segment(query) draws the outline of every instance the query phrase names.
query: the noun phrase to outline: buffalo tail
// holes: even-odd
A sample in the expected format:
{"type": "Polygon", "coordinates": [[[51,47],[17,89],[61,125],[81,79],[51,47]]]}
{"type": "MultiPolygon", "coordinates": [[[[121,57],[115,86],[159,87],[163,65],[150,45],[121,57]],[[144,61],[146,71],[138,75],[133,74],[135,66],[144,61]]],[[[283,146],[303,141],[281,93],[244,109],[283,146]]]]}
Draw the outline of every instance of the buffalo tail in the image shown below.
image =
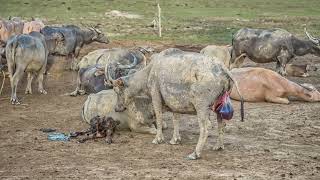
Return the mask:
{"type": "Polygon", "coordinates": [[[240,98],[241,105],[240,110],[241,120],[243,123],[244,119],[244,100],[239,90],[239,88],[237,83],[238,82],[234,80],[230,72],[224,68],[225,70],[225,71],[229,77],[233,82],[235,87],[236,87],[237,92],[240,98]]]}

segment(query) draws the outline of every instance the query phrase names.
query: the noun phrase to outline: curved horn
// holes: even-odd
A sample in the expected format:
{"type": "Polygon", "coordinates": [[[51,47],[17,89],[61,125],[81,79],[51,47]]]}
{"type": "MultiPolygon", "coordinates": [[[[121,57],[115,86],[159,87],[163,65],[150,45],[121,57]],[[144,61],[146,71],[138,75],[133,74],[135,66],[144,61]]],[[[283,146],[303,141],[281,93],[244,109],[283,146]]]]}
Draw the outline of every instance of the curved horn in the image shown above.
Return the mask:
{"type": "Polygon", "coordinates": [[[304,28],[305,32],[305,33],[309,39],[309,40],[318,45],[320,44],[319,39],[318,39],[314,37],[308,33],[306,28],[304,28]]]}
{"type": "MultiPolygon", "coordinates": [[[[107,79],[105,79],[105,84],[107,84],[111,86],[112,86],[112,85],[115,80],[111,77],[110,72],[110,68],[111,64],[109,62],[106,66],[105,71],[106,76],[107,74],[107,79]]],[[[107,59],[107,61],[110,57],[110,53],[107,59]]]]}
{"type": "Polygon", "coordinates": [[[111,64],[108,64],[106,70],[107,77],[107,81],[111,82],[111,84],[113,84],[115,80],[113,79],[110,73],[111,64]]]}
{"type": "Polygon", "coordinates": [[[134,58],[133,63],[132,63],[128,65],[119,65],[118,68],[123,69],[130,69],[134,67],[138,64],[138,61],[136,57],[131,53],[129,54],[134,58]]]}
{"type": "MultiPolygon", "coordinates": [[[[97,65],[99,61],[104,54],[103,53],[97,58],[96,62],[96,66],[97,65]]],[[[110,55],[109,53],[108,60],[110,56],[110,55]]]]}

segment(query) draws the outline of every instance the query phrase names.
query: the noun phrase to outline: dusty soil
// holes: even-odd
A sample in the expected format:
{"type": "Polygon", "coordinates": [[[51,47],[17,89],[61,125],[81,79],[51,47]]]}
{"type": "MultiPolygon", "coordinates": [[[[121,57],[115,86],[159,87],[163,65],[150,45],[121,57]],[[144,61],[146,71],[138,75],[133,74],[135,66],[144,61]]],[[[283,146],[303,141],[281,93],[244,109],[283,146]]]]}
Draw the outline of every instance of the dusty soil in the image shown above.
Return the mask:
{"type": "MultiPolygon", "coordinates": [[[[202,159],[195,161],[185,160],[186,155],[192,152],[198,140],[199,130],[195,116],[184,115],[181,123],[182,145],[171,145],[167,143],[159,145],[152,144],[153,135],[138,134],[130,132],[118,132],[114,138],[114,144],[108,145],[102,140],[90,141],[80,145],[73,140],[69,142],[53,142],[47,140],[47,135],[38,129],[43,128],[55,128],[60,132],[67,132],[86,129],[88,125],[81,121],[80,110],[87,96],[75,97],[61,96],[65,93],[70,92],[75,88],[76,73],[72,72],[52,72],[47,76],[46,83],[47,95],[41,95],[36,92],[37,87],[34,82],[34,95],[24,95],[25,82],[20,83],[18,94],[24,104],[17,106],[9,104],[10,87],[7,80],[3,93],[0,98],[0,178],[7,179],[90,179],[94,178],[103,179],[292,179],[320,179],[320,103],[310,103],[294,101],[287,105],[264,103],[245,103],[245,122],[239,122],[239,103],[233,100],[236,111],[234,119],[228,122],[225,137],[225,151],[212,151],[217,135],[215,122],[206,146],[203,151],[202,159]]],[[[290,78],[295,81],[313,83],[319,90],[320,84],[320,75],[317,71],[308,78],[290,78]]],[[[294,62],[320,64],[320,59],[311,56],[296,59],[294,62]]],[[[165,113],[165,117],[170,128],[164,131],[167,142],[171,139],[172,131],[172,124],[169,113],[165,113]]],[[[133,46],[142,42],[116,42],[106,47],[133,46]]],[[[83,55],[93,49],[105,47],[96,44],[82,51],[83,55]]],[[[159,50],[169,46],[169,44],[154,44],[159,50]]],[[[267,64],[266,67],[274,67],[274,64],[267,64]]],[[[198,50],[200,46],[195,46],[194,50],[198,50]]],[[[193,49],[188,45],[187,49],[193,49]]]]}

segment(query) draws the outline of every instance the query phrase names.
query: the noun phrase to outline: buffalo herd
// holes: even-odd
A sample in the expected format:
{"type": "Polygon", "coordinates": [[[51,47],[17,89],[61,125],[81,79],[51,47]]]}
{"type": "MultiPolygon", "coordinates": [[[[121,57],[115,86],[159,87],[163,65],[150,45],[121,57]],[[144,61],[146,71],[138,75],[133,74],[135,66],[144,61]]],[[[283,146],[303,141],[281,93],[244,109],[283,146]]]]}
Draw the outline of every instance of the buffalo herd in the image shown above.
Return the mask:
{"type": "MultiPolygon", "coordinates": [[[[202,150],[208,137],[208,129],[211,123],[209,119],[210,113],[217,102],[225,94],[236,100],[241,101],[241,120],[244,116],[243,102],[266,102],[288,104],[291,96],[303,101],[314,102],[320,101],[320,94],[316,88],[310,84],[299,84],[288,80],[285,76],[298,76],[305,77],[309,76],[308,71],[318,69],[313,65],[294,65],[289,63],[294,57],[309,54],[320,56],[320,39],[314,37],[305,30],[308,39],[301,39],[283,29],[259,29],[243,28],[237,31],[233,36],[231,44],[226,46],[210,45],[197,52],[184,51],[176,48],[169,48],[157,53],[152,47],[145,46],[128,48],[97,49],[78,60],[79,54],[82,47],[93,42],[108,44],[110,42],[106,35],[95,26],[80,27],[73,25],[47,26],[39,19],[25,21],[20,18],[16,17],[0,21],[0,71],[8,70],[11,88],[11,97],[10,102],[15,105],[21,104],[17,95],[17,87],[25,72],[27,73],[27,85],[25,93],[32,93],[31,83],[34,77],[37,76],[39,92],[43,94],[47,93],[43,85],[43,80],[47,70],[48,56],[64,56],[73,63],[71,69],[78,71],[76,90],[66,94],[72,96],[90,94],[85,102],[81,111],[82,120],[92,125],[93,120],[103,116],[106,122],[116,121],[118,129],[156,135],[152,143],[159,144],[165,142],[162,130],[168,126],[162,119],[163,112],[168,111],[172,112],[173,134],[169,144],[179,144],[181,140],[179,129],[179,114],[193,114],[197,116],[200,132],[198,142],[194,151],[186,157],[191,160],[200,158],[202,150]],[[258,63],[276,62],[276,72],[268,69],[256,67],[241,67],[245,59],[258,63]]],[[[217,113],[216,119],[218,124],[218,138],[215,149],[224,149],[223,136],[225,129],[225,120],[217,113]]],[[[96,129],[95,133],[99,133],[99,128],[96,129]]],[[[106,140],[111,143],[110,137],[106,140]]]]}

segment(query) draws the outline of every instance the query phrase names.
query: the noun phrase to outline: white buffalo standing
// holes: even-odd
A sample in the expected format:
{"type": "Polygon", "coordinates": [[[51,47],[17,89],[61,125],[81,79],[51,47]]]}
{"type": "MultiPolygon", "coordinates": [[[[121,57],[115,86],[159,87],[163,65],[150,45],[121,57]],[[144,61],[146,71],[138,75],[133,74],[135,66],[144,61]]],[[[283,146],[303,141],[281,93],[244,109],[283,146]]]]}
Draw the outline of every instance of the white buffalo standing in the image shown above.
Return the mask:
{"type": "MultiPolygon", "coordinates": [[[[134,97],[140,94],[146,94],[151,98],[157,122],[157,133],[153,143],[158,144],[164,142],[164,137],[162,131],[162,118],[163,106],[168,107],[168,109],[174,113],[192,114],[196,114],[198,119],[200,130],[200,134],[198,142],[194,152],[186,157],[191,160],[199,158],[208,136],[209,116],[213,103],[217,101],[219,97],[231,88],[230,80],[232,79],[228,70],[221,63],[216,63],[208,56],[202,54],[182,51],[178,49],[168,49],[160,53],[152,56],[150,64],[143,69],[131,75],[114,80],[110,78],[118,97],[116,111],[124,111],[132,101],[134,97]]],[[[179,132],[179,123],[177,118],[173,118],[174,133],[170,144],[178,144],[181,139],[179,132]]],[[[218,116],[219,139],[216,148],[223,148],[223,139],[224,125],[220,116],[218,116]]],[[[110,73],[106,72],[107,76],[110,73]]]]}

